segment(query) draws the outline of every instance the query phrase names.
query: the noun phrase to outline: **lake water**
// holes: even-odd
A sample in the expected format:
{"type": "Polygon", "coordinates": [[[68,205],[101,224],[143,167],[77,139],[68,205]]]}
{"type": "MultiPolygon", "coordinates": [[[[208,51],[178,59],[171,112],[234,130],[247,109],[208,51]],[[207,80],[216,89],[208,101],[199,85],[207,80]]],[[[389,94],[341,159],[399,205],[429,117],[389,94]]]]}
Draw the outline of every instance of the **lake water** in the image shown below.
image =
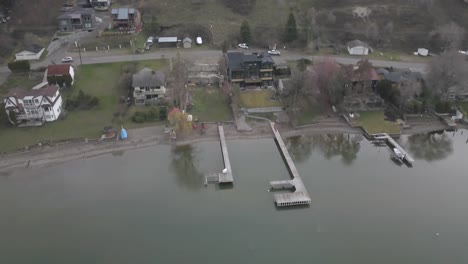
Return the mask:
{"type": "Polygon", "coordinates": [[[203,174],[221,171],[223,167],[219,142],[207,142],[176,148],[164,145],[124,152],[120,152],[43,168],[31,168],[0,177],[0,263],[244,263],[446,263],[468,263],[468,175],[467,171],[468,143],[468,131],[405,137],[400,140],[416,160],[413,168],[399,166],[390,160],[390,148],[378,147],[357,135],[300,137],[286,140],[312,201],[311,207],[279,210],[274,206],[272,193],[267,191],[271,180],[289,179],[288,172],[272,139],[227,141],[235,182],[233,188],[220,188],[215,185],[204,186],[203,174]]]}

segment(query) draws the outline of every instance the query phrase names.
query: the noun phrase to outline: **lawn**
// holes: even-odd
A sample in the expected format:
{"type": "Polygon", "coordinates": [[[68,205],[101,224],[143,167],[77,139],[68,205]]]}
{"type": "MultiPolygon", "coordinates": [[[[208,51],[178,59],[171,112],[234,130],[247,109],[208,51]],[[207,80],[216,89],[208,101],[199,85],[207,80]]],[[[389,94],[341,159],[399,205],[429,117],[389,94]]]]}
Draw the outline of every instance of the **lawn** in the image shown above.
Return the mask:
{"type": "Polygon", "coordinates": [[[281,102],[277,99],[274,91],[268,90],[255,90],[249,91],[240,91],[238,97],[239,95],[239,107],[249,108],[272,107],[280,107],[282,106],[281,102]]]}
{"type": "Polygon", "coordinates": [[[320,106],[315,102],[310,102],[310,100],[307,100],[307,102],[303,108],[298,118],[298,125],[305,125],[310,124],[318,120],[324,113],[324,112],[320,106]]]}
{"type": "Polygon", "coordinates": [[[364,128],[371,134],[379,133],[398,134],[400,133],[400,126],[394,122],[384,120],[384,112],[359,112],[360,117],[356,121],[356,125],[364,128]]]}
{"type": "Polygon", "coordinates": [[[455,103],[460,109],[462,113],[466,116],[468,113],[468,102],[466,101],[460,101],[455,103]]]}
{"type": "Polygon", "coordinates": [[[191,89],[192,97],[193,107],[189,113],[193,115],[201,121],[212,121],[212,122],[233,120],[232,112],[229,106],[220,89],[212,87],[196,87],[191,89]]]}
{"type": "MultiPolygon", "coordinates": [[[[118,84],[122,69],[131,62],[121,62],[117,63],[85,65],[80,66],[77,71],[77,78],[74,85],[70,91],[66,91],[62,93],[63,101],[68,96],[75,94],[80,90],[99,98],[99,106],[90,110],[77,111],[69,112],[65,119],[47,123],[43,127],[20,128],[6,127],[6,117],[3,111],[0,126],[0,151],[6,151],[11,150],[28,145],[34,144],[40,141],[65,139],[70,138],[85,138],[83,137],[95,138],[100,136],[100,132],[104,126],[109,125],[116,127],[123,125],[130,128],[153,125],[153,123],[133,124],[129,118],[131,112],[127,113],[121,123],[119,119],[114,118],[114,113],[118,110],[119,92],[118,84]]],[[[162,60],[149,60],[136,63],[136,69],[138,70],[144,67],[150,67],[156,70],[166,68],[166,61],[162,60]]],[[[17,80],[8,80],[7,83],[13,83],[17,80]]]]}

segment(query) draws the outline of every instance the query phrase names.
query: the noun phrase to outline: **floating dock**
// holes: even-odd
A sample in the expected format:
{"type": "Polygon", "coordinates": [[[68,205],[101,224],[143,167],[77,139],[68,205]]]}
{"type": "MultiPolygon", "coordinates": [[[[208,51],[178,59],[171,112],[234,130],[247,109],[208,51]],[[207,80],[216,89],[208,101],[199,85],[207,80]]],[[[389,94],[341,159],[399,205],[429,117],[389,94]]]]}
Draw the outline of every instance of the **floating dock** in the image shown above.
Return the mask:
{"type": "Polygon", "coordinates": [[[383,140],[384,140],[391,146],[398,149],[404,156],[404,160],[410,164],[411,166],[414,162],[414,159],[396,142],[393,138],[386,133],[382,133],[384,134],[376,134],[372,135],[374,139],[383,140]]]}
{"type": "Polygon", "coordinates": [[[228,152],[225,138],[224,134],[224,130],[223,126],[218,126],[218,128],[220,139],[221,146],[224,165],[224,169],[225,168],[223,172],[219,174],[219,183],[233,183],[233,178],[230,161],[228,152]]]}
{"type": "Polygon", "coordinates": [[[275,202],[278,207],[294,206],[299,205],[307,205],[311,203],[311,200],[294,163],[285,145],[283,140],[274,123],[270,122],[271,128],[274,134],[280,150],[293,179],[292,180],[272,181],[270,183],[272,189],[275,190],[290,189],[292,192],[274,194],[275,202]]]}

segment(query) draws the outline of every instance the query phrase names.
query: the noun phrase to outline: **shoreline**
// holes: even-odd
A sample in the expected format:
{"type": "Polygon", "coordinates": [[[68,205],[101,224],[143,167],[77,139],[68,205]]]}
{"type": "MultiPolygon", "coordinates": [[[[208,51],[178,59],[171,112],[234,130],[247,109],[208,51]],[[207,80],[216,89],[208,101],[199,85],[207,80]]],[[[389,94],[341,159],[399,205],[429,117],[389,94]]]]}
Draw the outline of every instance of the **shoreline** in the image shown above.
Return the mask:
{"type": "MultiPolygon", "coordinates": [[[[172,141],[169,137],[169,135],[164,133],[162,126],[156,126],[129,130],[130,139],[123,141],[84,142],[74,142],[53,146],[44,146],[30,150],[0,156],[0,175],[7,174],[13,170],[24,168],[49,166],[75,160],[92,158],[110,153],[124,151],[146,148],[161,144],[178,146],[202,142],[219,140],[219,135],[217,129],[217,125],[210,125],[203,133],[195,132],[183,139],[172,141]]],[[[279,129],[283,137],[307,136],[311,135],[328,134],[362,134],[362,131],[357,128],[352,128],[346,124],[340,123],[329,125],[318,123],[305,128],[297,129],[280,125],[279,129]]],[[[248,132],[239,132],[233,124],[223,124],[225,131],[225,138],[228,140],[238,140],[242,139],[249,140],[265,138],[275,138],[268,125],[263,122],[255,122],[253,125],[253,130],[248,132]]],[[[448,128],[440,123],[432,123],[430,124],[423,124],[407,130],[403,130],[402,135],[408,135],[433,132],[447,129],[448,128]]],[[[459,128],[466,129],[466,125],[459,128]]]]}

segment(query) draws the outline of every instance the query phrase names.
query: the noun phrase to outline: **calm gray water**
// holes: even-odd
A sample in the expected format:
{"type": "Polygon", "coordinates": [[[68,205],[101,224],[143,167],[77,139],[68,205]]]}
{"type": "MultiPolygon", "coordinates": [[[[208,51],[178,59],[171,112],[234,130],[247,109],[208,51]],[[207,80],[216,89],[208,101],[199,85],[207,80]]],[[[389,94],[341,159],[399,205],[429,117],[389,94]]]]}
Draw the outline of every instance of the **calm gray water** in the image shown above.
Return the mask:
{"type": "Polygon", "coordinates": [[[0,263],[263,263],[468,263],[468,175],[466,171],[468,151],[468,131],[454,133],[414,136],[400,140],[417,159],[414,167],[399,166],[390,160],[390,149],[383,147],[377,147],[359,136],[324,136],[294,138],[287,141],[312,200],[310,208],[278,210],[274,206],[272,193],[267,191],[269,181],[289,178],[287,171],[272,139],[228,141],[228,145],[236,183],[232,189],[219,189],[215,185],[203,186],[203,174],[222,170],[219,142],[208,142],[177,148],[162,146],[116,153],[44,168],[34,168],[0,176],[0,263]]]}

